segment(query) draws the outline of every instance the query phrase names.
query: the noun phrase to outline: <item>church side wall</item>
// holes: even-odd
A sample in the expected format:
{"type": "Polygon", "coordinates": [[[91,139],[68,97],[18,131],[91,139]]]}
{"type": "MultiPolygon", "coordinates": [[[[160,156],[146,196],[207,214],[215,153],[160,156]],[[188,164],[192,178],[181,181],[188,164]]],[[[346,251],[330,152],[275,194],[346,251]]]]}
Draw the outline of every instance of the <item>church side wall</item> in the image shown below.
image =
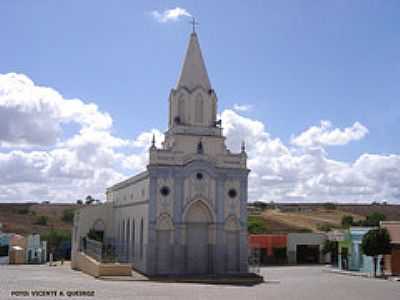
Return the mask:
{"type": "Polygon", "coordinates": [[[114,237],[118,255],[121,261],[131,263],[136,270],[146,273],[146,268],[148,232],[149,198],[149,178],[147,176],[141,180],[125,186],[111,192],[114,200],[114,211],[113,215],[114,237]]]}
{"type": "Polygon", "coordinates": [[[95,225],[102,223],[104,226],[104,236],[105,238],[113,236],[112,213],[113,208],[111,203],[105,203],[103,204],[86,206],[80,209],[76,212],[74,216],[74,223],[72,233],[72,250],[71,248],[72,268],[76,267],[75,266],[75,262],[76,254],[79,250],[81,238],[85,237],[91,228],[94,228],[95,225]]]}

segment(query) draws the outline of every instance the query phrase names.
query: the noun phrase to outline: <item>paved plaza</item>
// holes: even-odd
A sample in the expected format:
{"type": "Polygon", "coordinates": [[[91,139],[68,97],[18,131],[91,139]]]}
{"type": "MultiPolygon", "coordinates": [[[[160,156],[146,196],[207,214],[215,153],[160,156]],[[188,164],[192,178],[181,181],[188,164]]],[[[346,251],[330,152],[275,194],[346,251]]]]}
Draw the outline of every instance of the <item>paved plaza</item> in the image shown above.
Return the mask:
{"type": "Polygon", "coordinates": [[[177,283],[165,283],[145,281],[110,281],[98,280],[80,272],[72,270],[67,266],[50,267],[46,265],[7,265],[0,267],[0,299],[108,299],[223,299],[288,299],[293,300],[300,299],[315,300],[313,299],[334,300],[356,299],[369,300],[383,299],[388,300],[400,299],[400,282],[395,282],[336,274],[326,272],[323,266],[307,266],[263,268],[261,272],[269,282],[250,287],[238,286],[177,283]],[[11,291],[28,292],[51,291],[64,292],[65,296],[50,296],[46,297],[40,296],[11,296],[11,291]],[[76,296],[67,297],[67,293],[75,291],[95,291],[94,297],[76,296]]]}

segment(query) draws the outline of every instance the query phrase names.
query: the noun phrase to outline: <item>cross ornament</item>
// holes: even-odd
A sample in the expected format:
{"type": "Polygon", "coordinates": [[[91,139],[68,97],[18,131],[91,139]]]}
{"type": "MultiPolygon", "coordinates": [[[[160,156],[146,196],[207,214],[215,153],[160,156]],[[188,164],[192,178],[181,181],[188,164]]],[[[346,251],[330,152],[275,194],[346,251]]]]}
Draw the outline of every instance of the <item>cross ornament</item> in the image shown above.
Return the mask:
{"type": "Polygon", "coordinates": [[[195,18],[196,17],[192,16],[192,21],[189,21],[190,24],[192,24],[192,29],[194,34],[196,32],[195,28],[196,30],[196,25],[199,25],[198,21],[197,23],[195,18]]]}

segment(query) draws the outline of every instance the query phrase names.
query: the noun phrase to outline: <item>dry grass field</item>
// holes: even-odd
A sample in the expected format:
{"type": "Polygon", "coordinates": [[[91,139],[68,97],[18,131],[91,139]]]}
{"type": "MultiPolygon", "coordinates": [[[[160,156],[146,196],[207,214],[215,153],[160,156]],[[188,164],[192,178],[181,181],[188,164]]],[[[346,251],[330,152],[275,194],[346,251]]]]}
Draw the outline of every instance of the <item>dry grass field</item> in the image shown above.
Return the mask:
{"type": "MultiPolygon", "coordinates": [[[[340,227],[343,215],[352,215],[356,221],[364,218],[369,214],[373,212],[380,212],[385,214],[387,220],[400,220],[400,205],[362,205],[354,204],[336,205],[336,209],[328,209],[322,204],[293,204],[295,205],[276,204],[279,208],[275,209],[271,207],[261,212],[260,216],[264,218],[265,224],[269,233],[286,233],[290,232],[321,231],[321,225],[333,227],[340,227]]],[[[78,208],[81,206],[74,204],[40,204],[26,203],[22,204],[8,203],[0,203],[0,221],[3,225],[2,231],[7,232],[13,232],[25,235],[34,232],[42,234],[48,231],[52,228],[64,230],[71,230],[72,224],[62,220],[64,210],[78,208]],[[48,217],[47,226],[35,224],[40,216],[48,217]]]]}
{"type": "Polygon", "coordinates": [[[26,235],[34,232],[42,234],[46,232],[51,228],[66,230],[71,230],[72,224],[62,220],[64,210],[69,209],[74,209],[78,207],[78,205],[74,204],[16,204],[0,203],[0,222],[3,226],[2,231],[7,232],[12,232],[24,235],[26,235]],[[47,225],[41,225],[35,224],[40,216],[44,216],[48,218],[47,225]]]}
{"type": "MultiPolygon", "coordinates": [[[[286,225],[290,232],[295,232],[307,230],[315,232],[321,231],[321,226],[325,225],[329,226],[333,228],[337,228],[341,227],[341,220],[344,215],[352,215],[355,220],[359,220],[364,218],[363,216],[338,210],[331,210],[320,208],[318,208],[311,211],[303,212],[284,212],[277,209],[271,209],[265,210],[262,214],[265,220],[269,220],[269,224],[273,225],[274,223],[286,225]]],[[[280,229],[275,227],[271,227],[271,232],[276,233],[280,232],[280,229]]]]}

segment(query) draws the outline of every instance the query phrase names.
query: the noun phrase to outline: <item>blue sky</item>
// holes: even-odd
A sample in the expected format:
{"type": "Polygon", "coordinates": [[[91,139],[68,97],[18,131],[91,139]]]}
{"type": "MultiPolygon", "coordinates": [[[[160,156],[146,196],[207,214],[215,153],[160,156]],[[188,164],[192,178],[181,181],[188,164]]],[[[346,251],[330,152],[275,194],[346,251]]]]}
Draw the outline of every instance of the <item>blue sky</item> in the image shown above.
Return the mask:
{"type": "MultiPolygon", "coordinates": [[[[262,122],[271,136],[278,137],[286,144],[295,136],[324,120],[329,120],[335,128],[347,128],[357,121],[368,129],[368,134],[363,138],[342,147],[333,146],[325,148],[331,159],[351,163],[365,153],[378,154],[399,154],[400,100],[400,1],[169,1],[1,1],[0,6],[1,43],[0,48],[0,74],[15,72],[24,74],[38,85],[51,87],[67,98],[77,98],[96,103],[101,111],[108,112],[113,120],[112,133],[122,138],[131,139],[152,128],[163,130],[167,127],[167,104],[169,92],[176,82],[191,29],[188,18],[180,18],[176,21],[159,23],[150,12],[182,7],[195,16],[200,24],[197,31],[210,78],[218,97],[220,111],[232,108],[234,104],[251,105],[253,109],[242,113],[246,117],[262,122]]],[[[73,135],[75,124],[64,127],[64,136],[73,135]]]]}

